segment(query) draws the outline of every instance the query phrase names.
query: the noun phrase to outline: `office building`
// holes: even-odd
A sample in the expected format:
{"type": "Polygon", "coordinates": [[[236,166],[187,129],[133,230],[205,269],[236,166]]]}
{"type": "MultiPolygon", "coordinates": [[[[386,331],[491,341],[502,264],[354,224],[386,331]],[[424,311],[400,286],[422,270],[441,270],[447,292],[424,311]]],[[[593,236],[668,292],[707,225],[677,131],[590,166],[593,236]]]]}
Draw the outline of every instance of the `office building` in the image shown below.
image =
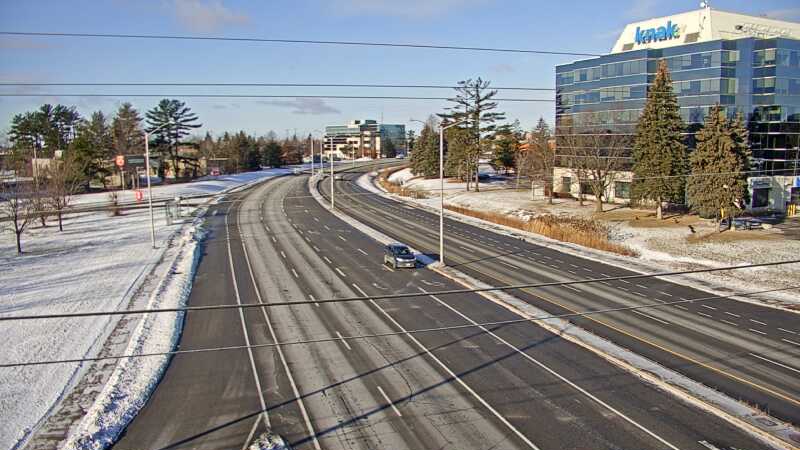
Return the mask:
{"type": "MultiPolygon", "coordinates": [[[[748,123],[752,153],[750,179],[751,201],[748,207],[754,210],[786,210],[788,204],[800,204],[800,173],[798,166],[800,147],[800,24],[796,23],[721,11],[705,7],[699,10],[627,25],[609,54],[556,67],[556,131],[559,136],[605,133],[617,134],[625,137],[628,158],[635,127],[646,101],[648,88],[654,80],[658,62],[664,60],[670,70],[683,119],[686,124],[687,144],[691,152],[694,146],[694,133],[701,127],[710,108],[719,103],[730,117],[740,112],[748,123]]],[[[572,172],[563,167],[556,170],[555,191],[578,193],[582,186],[572,172]]],[[[607,195],[613,201],[626,201],[630,194],[631,173],[622,171],[607,195]]]]}
{"type": "Polygon", "coordinates": [[[400,154],[406,155],[407,151],[405,125],[382,124],[374,120],[354,120],[344,125],[326,126],[323,142],[325,154],[328,155],[332,154],[339,158],[351,158],[354,154],[356,158],[367,157],[375,159],[390,157],[400,154]]]}

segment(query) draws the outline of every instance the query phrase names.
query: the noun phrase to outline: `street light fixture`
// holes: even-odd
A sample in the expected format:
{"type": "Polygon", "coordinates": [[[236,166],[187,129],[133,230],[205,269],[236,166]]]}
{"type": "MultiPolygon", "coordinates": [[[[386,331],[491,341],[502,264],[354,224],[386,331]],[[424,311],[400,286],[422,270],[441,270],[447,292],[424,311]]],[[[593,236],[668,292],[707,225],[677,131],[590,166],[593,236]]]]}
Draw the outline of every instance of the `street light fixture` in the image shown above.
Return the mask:
{"type": "MultiPolygon", "coordinates": [[[[439,168],[440,190],[439,232],[439,261],[442,266],[445,266],[444,251],[444,177],[443,164],[444,130],[461,124],[467,121],[467,118],[444,126],[440,122],[439,127],[439,168]]],[[[409,120],[413,122],[418,122],[427,125],[425,122],[419,120],[411,119],[409,120]]]]}
{"type": "MultiPolygon", "coordinates": [[[[152,198],[152,191],[150,171],[150,161],[149,142],[150,136],[160,129],[173,124],[172,122],[167,122],[149,132],[145,130],[144,132],[145,140],[145,161],[147,181],[148,197],[148,205],[150,221],[151,241],[152,248],[156,249],[154,220],[154,216],[152,198]]],[[[175,170],[177,174],[177,166],[175,170]]]]}

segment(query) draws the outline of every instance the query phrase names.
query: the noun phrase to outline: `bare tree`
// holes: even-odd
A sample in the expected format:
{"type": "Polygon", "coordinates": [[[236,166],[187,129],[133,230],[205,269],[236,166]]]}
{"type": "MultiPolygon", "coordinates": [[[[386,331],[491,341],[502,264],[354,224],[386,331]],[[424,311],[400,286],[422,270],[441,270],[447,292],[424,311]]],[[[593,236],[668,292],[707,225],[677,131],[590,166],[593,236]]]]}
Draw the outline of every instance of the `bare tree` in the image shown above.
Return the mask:
{"type": "Polygon", "coordinates": [[[22,254],[21,236],[34,217],[35,210],[32,198],[33,189],[31,183],[23,183],[17,179],[13,180],[5,181],[0,182],[0,228],[4,231],[7,229],[14,232],[16,239],[17,254],[22,254]]]}
{"type": "Polygon", "coordinates": [[[588,186],[595,198],[596,212],[603,212],[603,206],[608,188],[615,182],[617,173],[625,168],[628,158],[626,153],[627,143],[623,136],[601,132],[581,134],[570,134],[562,136],[560,140],[559,156],[565,160],[572,173],[577,176],[580,184],[579,193],[579,202],[583,205],[585,191],[584,186],[588,186]]]}
{"type": "Polygon", "coordinates": [[[527,165],[523,168],[531,180],[531,195],[533,199],[534,188],[537,184],[543,186],[546,192],[549,191],[548,200],[549,205],[553,203],[553,171],[556,161],[556,156],[555,149],[551,141],[552,137],[548,125],[541,118],[534,130],[528,135],[526,156],[523,162],[527,165]]]}
{"type": "Polygon", "coordinates": [[[88,182],[83,175],[83,168],[75,157],[68,155],[62,160],[54,160],[50,166],[45,170],[43,174],[46,179],[45,184],[45,193],[49,207],[56,214],[58,221],[59,231],[63,231],[63,222],[62,220],[63,212],[69,205],[74,194],[78,192],[88,182]]]}

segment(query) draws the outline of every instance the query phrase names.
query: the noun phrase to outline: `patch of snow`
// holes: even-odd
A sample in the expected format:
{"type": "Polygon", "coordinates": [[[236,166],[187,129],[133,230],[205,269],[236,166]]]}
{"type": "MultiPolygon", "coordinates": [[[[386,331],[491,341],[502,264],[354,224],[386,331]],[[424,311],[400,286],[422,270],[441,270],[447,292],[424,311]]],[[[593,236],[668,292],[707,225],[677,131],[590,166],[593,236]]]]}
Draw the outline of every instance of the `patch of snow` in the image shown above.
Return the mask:
{"type": "MultiPolygon", "coordinates": [[[[80,213],[66,216],[62,233],[52,224],[46,228],[32,228],[23,235],[23,254],[17,257],[12,233],[0,234],[0,299],[0,314],[6,316],[125,309],[147,276],[162,259],[169,244],[191,244],[194,238],[178,238],[194,225],[188,224],[166,225],[162,210],[156,210],[156,235],[158,250],[151,249],[147,209],[124,211],[122,216],[111,217],[105,212],[80,213]]],[[[0,368],[0,443],[0,450],[20,447],[82,374],[88,365],[78,364],[58,364],[43,366],[0,368]]],[[[4,343],[2,363],[96,357],[119,318],[114,316],[6,322],[0,328],[0,342],[4,343]]],[[[288,168],[241,174],[210,182],[163,186],[162,194],[172,196],[200,192],[209,194],[225,192],[289,172],[288,168]]],[[[172,327],[158,335],[169,343],[172,327]]],[[[88,194],[97,198],[105,199],[103,194],[88,194]]],[[[94,200],[79,196],[78,202],[94,200]]],[[[178,290],[164,291],[176,295],[182,291],[178,290]]]]}
{"type": "Polygon", "coordinates": [[[285,442],[282,438],[276,435],[268,434],[261,434],[248,448],[248,450],[291,450],[291,446],[285,442]]]}

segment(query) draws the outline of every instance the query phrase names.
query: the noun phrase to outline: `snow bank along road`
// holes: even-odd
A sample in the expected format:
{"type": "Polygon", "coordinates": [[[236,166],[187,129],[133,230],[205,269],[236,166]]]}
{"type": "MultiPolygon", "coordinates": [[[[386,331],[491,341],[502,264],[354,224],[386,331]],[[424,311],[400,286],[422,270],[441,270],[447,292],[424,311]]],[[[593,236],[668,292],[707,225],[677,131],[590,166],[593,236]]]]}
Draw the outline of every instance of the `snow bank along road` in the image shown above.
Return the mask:
{"type": "Polygon", "coordinates": [[[177,355],[152,399],[115,448],[241,448],[267,425],[297,448],[324,449],[403,448],[653,449],[766,448],[762,444],[722,420],[692,408],[588,352],[530,323],[483,330],[478,328],[409,335],[404,331],[518,317],[477,295],[438,298],[423,291],[455,288],[452,282],[429,270],[392,271],[382,266],[382,246],[330,214],[310,197],[306,176],[276,179],[241,196],[242,202],[211,211],[211,233],[189,305],[229,303],[266,303],[403,292],[421,293],[412,299],[296,305],[221,312],[189,312],[180,349],[226,344],[286,342],[333,338],[330,342],[197,355],[177,355]],[[361,340],[347,337],[390,332],[398,335],[361,340]]]}
{"type": "MultiPolygon", "coordinates": [[[[733,300],[709,300],[646,310],[624,311],[570,320],[576,324],[683,374],[761,408],[779,418],[800,425],[800,316],[789,312],[733,300]]],[[[454,220],[446,219],[445,248],[451,266],[490,285],[533,283],[630,275],[634,273],[596,261],[573,256],[454,220]]],[[[641,279],[512,291],[513,295],[553,314],[667,302],[685,299],[710,297],[707,293],[658,279],[641,279]]],[[[366,191],[355,183],[353,175],[350,180],[336,185],[341,194],[359,194],[337,196],[337,204],[348,214],[380,231],[424,251],[438,251],[438,233],[429,231],[438,229],[438,215],[377,195],[365,195],[366,191]]]]}

